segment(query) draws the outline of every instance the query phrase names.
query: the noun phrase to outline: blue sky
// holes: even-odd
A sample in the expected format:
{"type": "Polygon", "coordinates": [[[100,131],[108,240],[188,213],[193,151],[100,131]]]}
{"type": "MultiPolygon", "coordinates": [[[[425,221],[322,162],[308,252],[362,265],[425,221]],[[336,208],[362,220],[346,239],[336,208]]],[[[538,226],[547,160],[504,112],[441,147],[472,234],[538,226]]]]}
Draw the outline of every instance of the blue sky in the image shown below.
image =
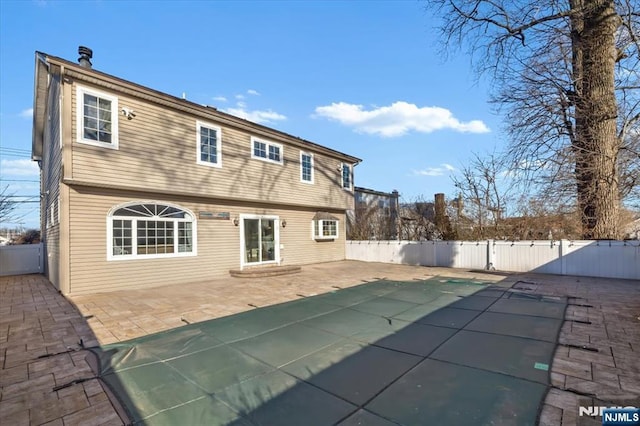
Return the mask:
{"type": "MultiPolygon", "coordinates": [[[[93,68],[177,96],[185,95],[192,102],[216,106],[220,109],[364,159],[355,169],[355,185],[383,191],[398,190],[406,201],[421,197],[431,200],[435,192],[456,195],[449,175],[462,167],[474,152],[486,152],[502,146],[501,123],[488,104],[488,83],[477,82],[471,68],[470,57],[463,52],[442,53],[435,27],[439,24],[418,1],[362,1],[215,2],[1,1],[0,8],[0,185],[16,195],[38,196],[37,166],[30,163],[34,57],[36,50],[75,61],[79,44],[93,48],[93,68]]],[[[18,212],[24,227],[38,227],[37,203],[22,203],[18,212]]]]}

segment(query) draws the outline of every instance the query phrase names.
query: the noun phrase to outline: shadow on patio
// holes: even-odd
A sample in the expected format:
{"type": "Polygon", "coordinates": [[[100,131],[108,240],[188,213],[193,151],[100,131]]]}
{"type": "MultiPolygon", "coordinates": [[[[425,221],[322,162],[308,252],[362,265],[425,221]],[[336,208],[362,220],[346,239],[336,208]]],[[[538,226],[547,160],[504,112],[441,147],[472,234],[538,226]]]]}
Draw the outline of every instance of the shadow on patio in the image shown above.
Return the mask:
{"type": "Polygon", "coordinates": [[[98,342],[87,321],[66,298],[60,295],[47,279],[40,275],[0,276],[0,418],[3,424],[31,424],[36,425],[54,422],[67,425],[80,424],[122,424],[99,381],[85,360],[87,353],[82,346],[95,346],[98,342]]]}

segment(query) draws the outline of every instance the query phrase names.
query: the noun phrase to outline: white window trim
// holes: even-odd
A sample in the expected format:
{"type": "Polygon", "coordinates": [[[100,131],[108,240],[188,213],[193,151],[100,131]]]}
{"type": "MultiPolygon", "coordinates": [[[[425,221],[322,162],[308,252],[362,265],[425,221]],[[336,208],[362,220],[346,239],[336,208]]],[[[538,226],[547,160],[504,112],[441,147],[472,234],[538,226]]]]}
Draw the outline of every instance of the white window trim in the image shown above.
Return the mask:
{"type": "Polygon", "coordinates": [[[250,146],[251,152],[251,158],[275,164],[284,165],[284,149],[283,145],[263,138],[251,136],[251,142],[250,146]],[[267,158],[256,156],[254,153],[254,143],[255,141],[263,143],[266,145],[267,158]],[[268,158],[269,146],[274,146],[279,147],[280,151],[280,161],[272,160],[268,158]]]}
{"type": "Polygon", "coordinates": [[[222,152],[221,148],[222,140],[222,131],[221,127],[206,122],[196,121],[196,132],[197,154],[197,164],[203,165],[211,167],[222,168],[222,152]],[[213,163],[201,160],[201,150],[200,131],[202,127],[213,130],[217,131],[216,146],[216,154],[217,162],[213,163]]]}
{"type": "Polygon", "coordinates": [[[137,201],[121,204],[113,207],[107,215],[107,261],[117,261],[138,260],[164,258],[191,257],[197,256],[197,223],[196,216],[188,209],[178,205],[161,201],[137,201]],[[177,245],[177,222],[192,222],[192,252],[179,252],[158,254],[142,255],[137,255],[137,220],[140,219],[163,221],[170,221],[174,222],[174,234],[175,236],[174,245],[177,245]],[[139,204],[160,204],[170,206],[184,211],[192,217],[192,220],[174,218],[172,219],[149,217],[131,216],[115,216],[117,220],[132,220],[132,249],[133,253],[129,255],[113,255],[113,222],[114,218],[113,213],[121,208],[139,204]]]}
{"type": "Polygon", "coordinates": [[[113,95],[91,89],[81,86],[77,86],[76,91],[76,140],[78,143],[118,150],[118,115],[119,111],[118,106],[118,98],[113,95]],[[88,94],[106,99],[112,101],[112,108],[111,112],[112,118],[112,142],[108,143],[100,142],[84,138],[84,134],[83,130],[84,126],[84,94],[88,94]]]}
{"type": "Polygon", "coordinates": [[[240,266],[241,270],[248,266],[253,266],[273,264],[280,265],[281,261],[280,252],[280,221],[279,216],[271,215],[239,214],[240,247],[240,266]],[[274,261],[245,262],[245,242],[244,219],[261,219],[274,220],[274,237],[275,259],[274,261]]]}
{"type": "Polygon", "coordinates": [[[353,166],[347,163],[341,163],[340,172],[340,184],[342,188],[346,191],[353,192],[354,185],[353,178],[353,166]],[[349,169],[349,187],[345,187],[344,184],[344,180],[343,175],[345,166],[349,169]]]}
{"type": "Polygon", "coordinates": [[[340,220],[319,219],[321,220],[312,220],[311,227],[312,239],[317,240],[334,240],[339,239],[340,231],[339,233],[339,228],[340,220]],[[321,234],[322,230],[322,226],[324,221],[329,222],[336,222],[336,232],[335,236],[324,236],[321,234]],[[319,235],[316,234],[316,221],[318,225],[318,229],[319,235]]]}
{"type": "Polygon", "coordinates": [[[313,154],[308,152],[300,151],[300,180],[302,183],[309,184],[314,184],[315,172],[314,156],[313,154]],[[303,179],[303,155],[309,156],[311,160],[311,180],[308,181],[303,179]]]}

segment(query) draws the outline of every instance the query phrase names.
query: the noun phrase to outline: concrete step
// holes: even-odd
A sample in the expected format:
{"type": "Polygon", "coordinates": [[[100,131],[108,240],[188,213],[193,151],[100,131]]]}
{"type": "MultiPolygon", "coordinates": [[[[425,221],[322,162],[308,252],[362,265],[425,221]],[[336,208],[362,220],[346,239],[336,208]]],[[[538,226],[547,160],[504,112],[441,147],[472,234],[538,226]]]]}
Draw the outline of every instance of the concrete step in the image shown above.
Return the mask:
{"type": "Polygon", "coordinates": [[[232,277],[245,278],[257,278],[277,276],[293,274],[301,272],[302,268],[299,266],[267,266],[263,267],[257,267],[249,268],[242,270],[237,269],[228,271],[232,277]]]}

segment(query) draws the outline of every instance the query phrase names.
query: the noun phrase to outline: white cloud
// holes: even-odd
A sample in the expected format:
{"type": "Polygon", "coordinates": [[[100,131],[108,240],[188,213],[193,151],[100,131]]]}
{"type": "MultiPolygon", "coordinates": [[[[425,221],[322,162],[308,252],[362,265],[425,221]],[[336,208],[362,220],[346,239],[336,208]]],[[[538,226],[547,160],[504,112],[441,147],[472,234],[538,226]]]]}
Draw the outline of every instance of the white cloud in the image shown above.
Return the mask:
{"type": "Polygon", "coordinates": [[[236,99],[241,100],[245,99],[245,96],[242,94],[236,94],[235,97],[236,99]]]}
{"type": "Polygon", "coordinates": [[[517,170],[536,170],[545,169],[550,167],[548,163],[542,159],[532,159],[534,160],[525,159],[518,162],[517,166],[517,170]]]}
{"type": "Polygon", "coordinates": [[[247,120],[260,124],[269,123],[273,121],[279,121],[286,120],[286,116],[278,113],[271,110],[257,110],[251,111],[244,109],[244,106],[239,108],[229,108],[223,111],[228,113],[247,120]]]}
{"type": "Polygon", "coordinates": [[[220,102],[227,102],[227,98],[223,96],[215,96],[217,97],[213,97],[213,100],[220,102]]]}
{"type": "Polygon", "coordinates": [[[24,159],[6,160],[4,159],[0,161],[0,169],[3,177],[10,176],[28,176],[39,177],[39,170],[38,166],[36,162],[28,159],[24,159]]]}
{"type": "Polygon", "coordinates": [[[241,109],[245,109],[247,105],[246,102],[240,101],[239,100],[236,104],[237,108],[241,109]]]}
{"type": "Polygon", "coordinates": [[[32,118],[33,116],[33,108],[29,108],[24,110],[19,113],[19,116],[23,118],[32,118]]]}
{"type": "Polygon", "coordinates": [[[260,96],[260,93],[257,91],[253,89],[248,89],[247,92],[247,94],[255,96],[260,96]]]}
{"type": "Polygon", "coordinates": [[[467,122],[462,122],[455,118],[450,110],[439,107],[421,107],[402,101],[398,101],[388,106],[378,107],[367,111],[360,105],[341,102],[315,108],[315,116],[327,118],[353,128],[358,132],[372,134],[377,134],[384,137],[395,137],[402,136],[411,131],[423,133],[430,133],[437,130],[448,129],[465,133],[485,133],[491,130],[480,120],[474,120],[467,122]]]}
{"type": "Polygon", "coordinates": [[[444,163],[437,167],[429,167],[425,169],[421,170],[414,170],[412,175],[421,176],[431,176],[429,177],[442,176],[447,172],[451,172],[457,169],[450,164],[444,163]]]}

